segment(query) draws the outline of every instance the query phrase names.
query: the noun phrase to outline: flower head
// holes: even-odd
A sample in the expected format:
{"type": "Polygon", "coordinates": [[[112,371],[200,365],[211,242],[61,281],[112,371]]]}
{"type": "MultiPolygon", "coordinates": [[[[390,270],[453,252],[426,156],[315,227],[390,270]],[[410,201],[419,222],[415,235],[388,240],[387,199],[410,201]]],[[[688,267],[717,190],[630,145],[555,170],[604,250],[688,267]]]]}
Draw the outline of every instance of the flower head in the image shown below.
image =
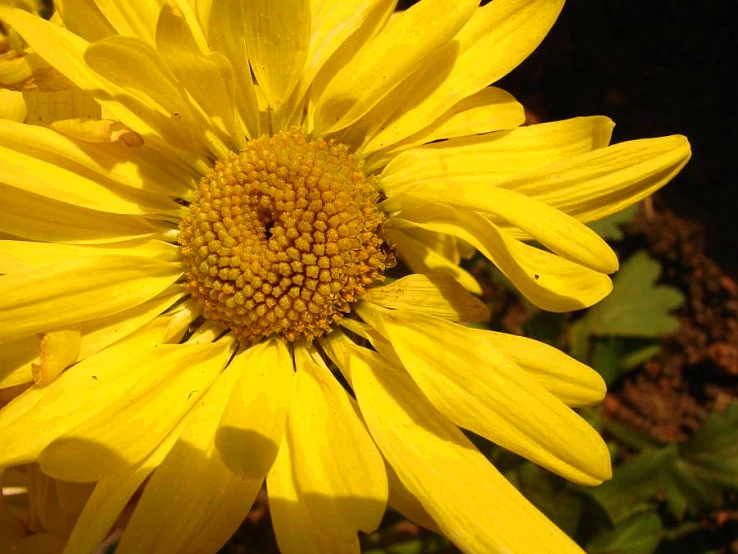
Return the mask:
{"type": "Polygon", "coordinates": [[[0,7],[0,20],[25,42],[0,64],[1,83],[24,94],[25,109],[4,110],[0,126],[0,389],[4,389],[0,421],[0,469],[21,467],[57,488],[91,482],[68,528],[29,516],[24,532],[51,535],[68,553],[94,552],[127,507],[133,510],[116,553],[216,552],[242,521],[265,480],[278,544],[284,553],[359,551],[357,533],[375,530],[388,503],[409,517],[445,534],[466,552],[567,552],[579,549],[501,476],[460,430],[474,432],[577,483],[594,485],[611,476],[605,442],[570,407],[597,403],[605,387],[597,373],[546,344],[460,325],[488,318],[476,281],[458,265],[460,256],[476,249],[496,264],[530,301],[547,310],[564,311],[590,306],[608,293],[618,260],[606,244],[582,223],[619,211],[664,185],[688,161],[689,145],[682,136],[608,145],[613,123],[601,116],[523,127],[524,110],[510,95],[489,85],[511,70],[537,46],[560,13],[562,1],[496,0],[483,8],[472,0],[423,0],[405,12],[393,14],[395,1],[221,0],[193,2],[126,1],[67,5],[50,22],[18,9],[0,7]],[[397,256],[415,273],[385,283],[397,256]]]}
{"type": "Polygon", "coordinates": [[[308,141],[298,128],[248,142],[241,152],[216,165],[202,180],[180,225],[179,237],[189,293],[203,306],[205,319],[220,323],[249,344],[278,334],[290,342],[300,338],[309,341],[330,331],[371,284],[382,281],[387,256],[382,249],[381,226],[386,216],[377,206],[379,192],[375,178],[368,178],[363,174],[361,165],[344,145],[333,144],[321,139],[308,141]]]}

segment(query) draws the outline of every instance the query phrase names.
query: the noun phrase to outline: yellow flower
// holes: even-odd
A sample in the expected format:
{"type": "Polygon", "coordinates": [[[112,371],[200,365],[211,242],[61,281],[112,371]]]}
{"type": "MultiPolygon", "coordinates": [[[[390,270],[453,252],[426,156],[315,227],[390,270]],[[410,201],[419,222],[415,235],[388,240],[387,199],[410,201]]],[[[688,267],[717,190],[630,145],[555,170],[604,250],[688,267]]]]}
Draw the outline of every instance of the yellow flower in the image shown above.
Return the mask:
{"type": "Polygon", "coordinates": [[[570,407],[597,403],[605,388],[597,373],[545,344],[458,324],[487,319],[486,307],[467,292],[479,287],[458,264],[459,256],[477,248],[537,306],[558,312],[590,306],[609,293],[617,259],[607,245],[584,225],[642,199],[672,178],[689,158],[689,143],[679,136],[608,145],[613,123],[601,116],[523,127],[523,109],[510,95],[489,85],[514,68],[539,44],[561,10],[561,1],[496,0],[483,8],[471,0],[423,0],[405,12],[394,14],[394,0],[230,0],[65,2],[57,24],[16,9],[0,7],[0,19],[29,44],[22,57],[0,63],[0,77],[20,70],[27,109],[26,123],[0,119],[0,385],[12,399],[0,412],[0,469],[36,463],[47,480],[96,484],[68,537],[65,553],[92,553],[134,496],[143,489],[116,553],[215,552],[241,523],[265,479],[277,541],[283,553],[359,552],[357,533],[375,530],[388,503],[415,520],[446,535],[466,552],[577,552],[579,548],[520,495],[475,448],[459,428],[468,429],[577,483],[593,485],[611,477],[608,452],[601,438],[570,407]],[[397,253],[416,273],[384,285],[381,280],[397,253]],[[68,87],[63,94],[43,87],[50,82],[68,87]]]}

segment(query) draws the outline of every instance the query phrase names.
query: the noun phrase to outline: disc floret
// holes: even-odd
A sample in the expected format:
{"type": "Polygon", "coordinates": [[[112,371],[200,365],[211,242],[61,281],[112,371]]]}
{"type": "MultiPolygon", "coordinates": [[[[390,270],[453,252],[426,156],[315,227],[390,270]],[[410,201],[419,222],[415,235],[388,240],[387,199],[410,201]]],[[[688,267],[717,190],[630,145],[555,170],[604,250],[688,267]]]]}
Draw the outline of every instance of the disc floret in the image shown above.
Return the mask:
{"type": "Polygon", "coordinates": [[[218,162],[201,181],[187,212],[181,220],[179,241],[185,268],[186,287],[201,306],[205,317],[228,328],[244,341],[253,342],[278,334],[291,341],[301,338],[310,340],[329,331],[371,284],[382,280],[386,262],[380,230],[385,216],[376,208],[379,192],[375,178],[364,176],[361,161],[342,144],[321,139],[308,140],[300,130],[295,129],[250,141],[240,153],[232,153],[227,160],[218,162]]]}

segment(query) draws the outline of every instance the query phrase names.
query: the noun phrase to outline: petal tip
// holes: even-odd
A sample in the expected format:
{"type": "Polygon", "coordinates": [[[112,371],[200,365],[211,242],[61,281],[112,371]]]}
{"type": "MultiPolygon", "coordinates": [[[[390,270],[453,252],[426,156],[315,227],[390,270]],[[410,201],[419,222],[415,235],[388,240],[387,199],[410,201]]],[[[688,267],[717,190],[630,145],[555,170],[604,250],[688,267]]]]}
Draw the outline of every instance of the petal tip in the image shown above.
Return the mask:
{"type": "Polygon", "coordinates": [[[616,273],[620,268],[619,260],[616,254],[612,249],[608,247],[608,251],[606,255],[603,260],[603,266],[605,271],[608,275],[616,273]]]}

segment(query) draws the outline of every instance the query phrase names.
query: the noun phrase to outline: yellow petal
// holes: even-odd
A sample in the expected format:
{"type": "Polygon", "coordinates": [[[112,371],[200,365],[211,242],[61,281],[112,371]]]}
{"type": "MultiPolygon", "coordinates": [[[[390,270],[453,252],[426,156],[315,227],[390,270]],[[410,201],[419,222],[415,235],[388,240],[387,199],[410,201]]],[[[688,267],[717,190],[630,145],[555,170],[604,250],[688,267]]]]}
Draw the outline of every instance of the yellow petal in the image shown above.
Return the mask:
{"type": "Polygon", "coordinates": [[[435,179],[425,182],[422,186],[414,185],[404,188],[400,194],[388,198],[383,206],[385,210],[396,211],[407,205],[420,207],[427,202],[455,208],[460,210],[488,214],[495,223],[504,222],[509,226],[516,227],[557,254],[575,263],[599,272],[612,273],[618,270],[618,259],[608,244],[592,230],[572,217],[555,208],[512,190],[478,184],[435,179]]]}
{"type": "Polygon", "coordinates": [[[595,116],[578,118],[530,126],[479,136],[458,138],[406,151],[398,155],[382,172],[381,179],[383,189],[389,197],[416,183],[423,183],[439,179],[479,184],[488,186],[504,182],[529,172],[577,155],[608,146],[614,124],[607,117],[595,116]]]}
{"type": "MultiPolygon", "coordinates": [[[[362,149],[364,144],[388,125],[397,114],[402,112],[413,100],[417,96],[421,97],[430,93],[444,78],[450,70],[458,50],[458,45],[453,41],[445,44],[433,52],[433,64],[421,64],[415,68],[394,88],[377,101],[368,112],[347,128],[337,135],[340,141],[355,147],[359,153],[362,149]]],[[[399,14],[381,32],[390,33],[395,24],[403,19],[404,14],[399,14]]]]}
{"type": "Polygon", "coordinates": [[[119,398],[149,371],[156,372],[160,353],[177,351],[173,345],[160,346],[170,327],[171,317],[163,317],[155,320],[142,329],[112,346],[74,365],[46,387],[33,387],[26,390],[0,411],[0,437],[4,446],[0,453],[0,468],[35,461],[43,448],[56,438],[80,424],[110,405],[112,399],[119,398]]]}
{"type": "Polygon", "coordinates": [[[246,478],[263,480],[275,459],[282,437],[290,404],[294,374],[292,358],[284,342],[273,339],[238,353],[231,363],[241,373],[225,409],[217,432],[216,443],[223,461],[231,471],[246,478]]]}
{"type": "Polygon", "coordinates": [[[477,134],[483,134],[503,130],[513,129],[523,124],[525,120],[525,112],[523,106],[510,94],[503,90],[496,87],[486,87],[475,94],[464,99],[455,104],[431,124],[408,138],[409,142],[403,141],[403,145],[418,145],[422,143],[428,143],[441,139],[448,139],[477,134]]]}
{"type": "Polygon", "coordinates": [[[490,316],[487,306],[469,293],[451,277],[443,274],[413,274],[394,281],[390,284],[372,288],[362,297],[363,301],[370,302],[387,308],[414,311],[427,315],[431,315],[454,321],[462,321],[469,322],[486,321],[490,316]]]}
{"type": "Polygon", "coordinates": [[[0,543],[0,546],[7,546],[7,552],[14,554],[61,554],[65,545],[65,540],[61,537],[52,533],[40,533],[21,538],[10,539],[7,543],[0,543]]]}
{"type": "Polygon", "coordinates": [[[42,528],[61,536],[67,536],[71,531],[77,518],[81,512],[92,491],[92,486],[88,484],[67,483],[50,478],[41,472],[37,465],[33,464],[26,467],[26,474],[28,490],[29,508],[34,518],[38,518],[42,528]]]}
{"type": "Polygon", "coordinates": [[[72,86],[72,83],[35,53],[27,51],[11,52],[2,53],[0,57],[0,87],[19,92],[34,90],[49,92],[64,90],[72,86]]]}
{"type": "Polygon", "coordinates": [[[100,545],[108,535],[113,525],[141,485],[161,463],[171,449],[185,424],[180,423],[176,429],[144,460],[138,464],[102,479],[96,484],[68,539],[64,554],[96,554],[100,545]]]}
{"type": "MultiPolygon", "coordinates": [[[[229,366],[201,400],[171,451],[148,483],[123,536],[117,551],[121,554],[187,554],[214,553],[230,538],[247,514],[263,482],[264,476],[251,478],[230,470],[221,456],[216,443],[216,435],[225,410],[234,389],[242,375],[242,364],[229,366]]],[[[269,427],[271,423],[269,415],[265,414],[265,426],[269,427]]]]}
{"type": "Polygon", "coordinates": [[[387,498],[387,482],[381,457],[363,425],[352,408],[344,390],[315,352],[309,352],[305,346],[297,346],[295,350],[296,376],[293,401],[288,420],[288,433],[294,448],[292,455],[296,482],[311,518],[322,531],[341,540],[350,541],[358,531],[371,532],[378,526],[385,511],[387,498]]]}
{"type": "Polygon", "coordinates": [[[162,2],[155,0],[95,0],[95,4],[119,34],[139,38],[153,45],[157,20],[162,2]]]}
{"type": "MultiPolygon", "coordinates": [[[[508,93],[496,87],[488,87],[454,105],[431,124],[415,132],[397,144],[390,142],[380,133],[372,138],[362,149],[366,156],[379,149],[390,149],[386,152],[379,152],[367,161],[367,171],[381,167],[396,156],[399,152],[441,139],[446,139],[516,128],[525,122],[524,107],[508,93]]],[[[387,130],[394,124],[390,123],[387,130]]]]}
{"type": "MultiPolygon", "coordinates": [[[[157,208],[148,208],[138,203],[133,196],[113,186],[103,186],[98,180],[84,176],[73,170],[66,169],[53,162],[29,156],[0,147],[0,161],[3,165],[3,182],[10,186],[38,195],[62,202],[66,202],[90,209],[119,214],[130,214],[134,215],[163,213],[164,205],[157,208]]],[[[174,206],[170,203],[168,207],[174,214],[174,206]]]]}
{"type": "Polygon", "coordinates": [[[207,27],[202,24],[198,15],[198,4],[202,4],[203,0],[174,0],[168,3],[162,3],[161,0],[156,0],[160,2],[161,8],[158,15],[159,19],[157,22],[156,37],[157,45],[159,38],[159,33],[163,31],[162,27],[169,25],[173,23],[177,26],[182,25],[182,34],[179,40],[189,44],[202,53],[207,53],[211,50],[207,38],[207,27]],[[173,21],[170,16],[175,16],[173,21]]]}
{"type": "MultiPolygon", "coordinates": [[[[563,0],[497,0],[478,9],[453,39],[459,48],[453,67],[440,84],[431,94],[410,99],[398,118],[373,140],[381,144],[388,145],[398,141],[423,128],[428,122],[438,118],[455,104],[501,78],[526,58],[538,45],[546,35],[555,21],[563,5],[563,0]]],[[[426,63],[431,64],[437,63],[434,57],[429,57],[426,63]]]]}
{"type": "MultiPolygon", "coordinates": [[[[436,408],[454,422],[577,483],[595,485],[611,477],[610,457],[605,443],[591,426],[522,371],[517,365],[494,348],[486,331],[469,328],[437,318],[397,312],[374,312],[382,333],[388,338],[407,371],[436,408]]],[[[363,318],[367,312],[362,304],[358,309],[363,318]]]]}
{"type": "Polygon", "coordinates": [[[160,316],[157,320],[165,318],[169,320],[169,325],[165,334],[162,340],[165,343],[180,343],[184,335],[191,330],[190,324],[194,322],[201,314],[201,310],[196,304],[194,300],[190,297],[180,304],[173,308],[164,315],[160,316]]]}
{"type": "Polygon", "coordinates": [[[86,117],[84,127],[80,127],[79,120],[59,119],[47,125],[75,140],[69,140],[34,126],[15,126],[11,131],[23,141],[48,143],[48,148],[52,155],[68,158],[83,167],[125,186],[161,196],[173,196],[184,197],[199,180],[201,176],[179,160],[168,158],[158,151],[158,143],[149,144],[137,133],[120,123],[86,117]]]}
{"type": "MultiPolygon", "coordinates": [[[[343,331],[343,329],[338,329],[325,336],[320,338],[319,342],[323,350],[332,362],[338,367],[346,381],[350,384],[351,380],[349,362],[352,352],[350,348],[354,344],[343,331]]],[[[340,322],[343,328],[350,331],[363,338],[369,340],[370,333],[379,334],[369,325],[351,318],[345,318],[340,322]]]]}
{"type": "Polygon", "coordinates": [[[0,6],[0,17],[24,38],[23,39],[46,61],[79,87],[90,92],[117,119],[144,136],[154,132],[147,122],[148,118],[139,116],[149,111],[143,105],[121,88],[103,79],[88,67],[83,58],[84,53],[88,45],[87,41],[71,33],[64,28],[23,11],[0,6]]]}
{"type": "Polygon", "coordinates": [[[3,216],[0,220],[0,232],[32,240],[67,243],[85,243],[106,242],[137,237],[157,231],[157,227],[141,218],[94,211],[50,199],[20,190],[0,183],[0,196],[4,199],[3,216]],[[33,206],[33,210],[29,210],[28,206],[33,206]]]}
{"type": "Polygon", "coordinates": [[[201,129],[197,124],[184,90],[154,48],[145,42],[134,38],[113,35],[89,46],[84,55],[84,60],[90,68],[111,83],[119,84],[133,98],[145,115],[147,122],[170,144],[187,151],[193,151],[201,155],[205,154],[201,129]]]}
{"type": "MultiPolygon", "coordinates": [[[[81,338],[78,359],[83,360],[138,330],[172,306],[185,293],[180,290],[167,291],[136,307],[114,315],[90,320],[79,324],[81,338]]],[[[40,363],[38,337],[30,336],[0,345],[0,389],[31,382],[33,380],[32,365],[40,363]]],[[[164,316],[172,321],[170,328],[170,336],[164,338],[163,342],[177,342],[188,324],[195,319],[196,315],[164,316]]]]}
{"type": "Polygon", "coordinates": [[[25,122],[30,125],[49,126],[58,121],[78,118],[82,120],[93,119],[100,119],[102,115],[102,109],[92,96],[75,85],[61,91],[50,93],[35,91],[25,91],[23,95],[27,108],[27,117],[25,122]]]}
{"type": "Polygon", "coordinates": [[[490,332],[486,336],[486,340],[504,355],[512,360],[538,382],[542,386],[565,404],[574,407],[591,405],[601,402],[606,393],[606,385],[599,373],[550,345],[529,338],[503,333],[490,332]]]}
{"type": "Polygon", "coordinates": [[[448,42],[470,17],[478,2],[469,0],[427,0],[411,7],[392,25],[382,32],[353,58],[349,64],[342,68],[324,91],[318,103],[315,116],[315,129],[317,133],[324,134],[345,128],[358,120],[405,79],[432,52],[448,42]],[[437,17],[439,13],[443,14],[442,18],[437,17]],[[403,52],[401,56],[394,53],[403,52]]]}
{"type": "Polygon", "coordinates": [[[4,0],[4,4],[8,5],[12,5],[34,14],[39,14],[43,11],[46,11],[47,9],[42,0],[4,0]]]}
{"type": "Polygon", "coordinates": [[[0,390],[25,383],[30,383],[33,379],[31,368],[32,363],[37,363],[39,360],[39,344],[37,336],[29,336],[22,339],[6,343],[0,344],[0,390]]]}
{"type": "Polygon", "coordinates": [[[329,59],[345,42],[358,29],[374,14],[378,12],[385,12],[393,8],[394,2],[390,0],[323,0],[310,2],[311,14],[311,38],[302,78],[305,88],[310,85],[319,71],[329,59]]]}
{"type": "MultiPolygon", "coordinates": [[[[360,336],[368,340],[375,350],[391,364],[398,367],[402,367],[402,362],[396,353],[388,339],[382,334],[384,330],[379,321],[375,319],[369,318],[372,324],[364,324],[364,332],[360,336]],[[381,333],[375,327],[382,329],[381,333]]],[[[350,354],[356,345],[347,335],[337,335],[332,341],[331,345],[337,352],[341,352],[342,358],[337,364],[345,364],[348,368],[350,365],[350,354]],[[342,346],[338,347],[339,343],[342,346]]],[[[350,383],[350,372],[347,378],[350,383]]]]}
{"type": "Polygon", "coordinates": [[[7,184],[42,196],[96,210],[125,214],[138,214],[176,211],[176,205],[167,199],[151,193],[121,185],[108,178],[107,171],[85,156],[70,139],[59,133],[37,126],[20,124],[6,120],[0,120],[0,161],[3,165],[2,181],[7,184]]]}
{"type": "MultiPolygon", "coordinates": [[[[381,0],[366,15],[355,29],[328,59],[311,83],[303,80],[298,91],[300,93],[309,86],[306,124],[309,131],[314,130],[315,112],[320,98],[328,85],[340,71],[384,29],[393,16],[400,13],[395,11],[396,1],[390,1],[381,0]]],[[[292,114],[293,120],[302,121],[303,117],[299,112],[300,107],[298,103],[292,114]]],[[[322,11],[323,7],[311,5],[311,14],[322,11]]],[[[316,1],[314,4],[324,3],[316,1]]],[[[330,5],[325,8],[330,10],[330,5]]],[[[354,146],[359,145],[353,142],[354,146]]]]}
{"type": "Polygon", "coordinates": [[[390,366],[380,356],[356,346],[351,362],[351,373],[360,408],[371,433],[385,457],[409,492],[417,498],[444,534],[465,552],[566,553],[581,553],[580,548],[536,509],[508,482],[495,469],[461,432],[428,401],[408,376],[399,368],[390,366]]]}
{"type": "MultiPolygon", "coordinates": [[[[157,29],[156,42],[157,50],[163,61],[202,109],[205,115],[219,129],[232,140],[243,135],[236,132],[235,105],[235,87],[233,70],[227,58],[222,54],[215,52],[202,52],[182,12],[177,13],[171,5],[165,4],[162,9],[157,29]]],[[[237,150],[245,144],[241,139],[233,143],[232,148],[237,150]]]]}
{"type": "Polygon", "coordinates": [[[41,335],[40,354],[40,364],[32,364],[33,379],[36,386],[44,386],[50,383],[65,369],[77,361],[80,350],[81,340],[81,332],[77,329],[67,329],[47,332],[41,335]]]}
{"type": "Polygon", "coordinates": [[[308,52],[301,78],[294,92],[274,119],[279,129],[304,124],[308,130],[312,129],[314,117],[315,105],[312,100],[319,98],[326,86],[339,70],[350,61],[359,50],[381,30],[395,9],[396,1],[390,0],[311,0],[310,5],[311,22],[310,27],[311,33],[308,52]],[[304,116],[307,107],[307,121],[304,116]]]}
{"type": "Polygon", "coordinates": [[[23,93],[1,89],[0,92],[0,119],[6,119],[18,122],[22,122],[26,119],[27,113],[26,103],[24,102],[23,93]]]}
{"type": "MultiPolygon", "coordinates": [[[[177,286],[170,288],[148,301],[132,309],[121,313],[83,322],[79,325],[82,335],[79,359],[83,359],[99,351],[139,330],[173,306],[186,293],[183,289],[177,286]]],[[[159,318],[164,321],[170,321],[166,332],[161,342],[177,342],[190,322],[198,316],[182,312],[168,314],[159,318]]]]}
{"type": "Polygon", "coordinates": [[[71,259],[54,266],[46,267],[45,271],[37,275],[19,274],[0,276],[0,341],[5,341],[120,312],[134,307],[156,296],[177,280],[181,269],[177,265],[138,257],[109,255],[94,257],[71,259]]]}
{"type": "Polygon", "coordinates": [[[55,265],[72,258],[83,258],[98,255],[110,255],[137,256],[169,262],[174,261],[178,254],[178,247],[170,243],[156,239],[143,238],[93,246],[81,246],[39,242],[0,240],[0,274],[32,273],[46,266],[55,265]]]}
{"type": "MultiPolygon", "coordinates": [[[[129,310],[114,315],[79,323],[81,336],[79,352],[77,359],[81,360],[98,352],[104,348],[136,331],[172,306],[185,293],[179,290],[165,292],[149,301],[129,310]]],[[[32,381],[32,365],[40,363],[38,337],[30,336],[25,338],[0,345],[0,389],[9,387],[32,381]]]]}
{"type": "Polygon", "coordinates": [[[158,348],[163,352],[156,357],[156,371],[151,370],[122,396],[110,399],[108,407],[55,440],[42,451],[39,460],[42,470],[47,474],[66,481],[79,482],[95,481],[139,462],[155,448],[198,401],[224,368],[231,354],[228,342],[223,341],[215,344],[199,345],[163,345],[158,348]]]}
{"type": "MultiPolygon", "coordinates": [[[[388,504],[407,518],[435,532],[441,532],[416,497],[409,492],[390,465],[385,462],[385,469],[388,481],[388,504]]],[[[351,350],[354,345],[343,333],[333,333],[330,343],[346,353],[350,358],[352,354],[351,350]]],[[[340,361],[344,366],[341,370],[344,375],[350,376],[349,358],[344,358],[340,361]]],[[[363,418],[358,404],[354,398],[350,398],[351,405],[357,415],[363,423],[363,418]]],[[[324,343],[329,341],[320,341],[324,343]]]]}
{"type": "Polygon", "coordinates": [[[235,98],[239,115],[249,137],[253,138],[260,137],[258,105],[255,86],[251,76],[251,70],[247,56],[245,39],[244,6],[242,0],[212,0],[212,6],[206,6],[204,2],[198,2],[198,12],[203,14],[202,18],[206,19],[204,26],[207,30],[208,42],[213,50],[223,53],[229,60],[234,73],[236,89],[235,98]]]}
{"type": "Polygon", "coordinates": [[[215,341],[220,336],[224,334],[225,330],[219,324],[212,322],[206,320],[195,330],[187,340],[185,344],[209,344],[215,341]]]}
{"type": "Polygon", "coordinates": [[[310,38],[310,0],[250,0],[245,8],[245,39],[252,70],[272,109],[278,108],[289,96],[298,82],[306,60],[310,38]]]}
{"type": "Polygon", "coordinates": [[[269,472],[267,482],[271,519],[279,549],[282,554],[360,554],[360,547],[358,539],[355,535],[349,540],[341,540],[324,532],[314,524],[308,512],[304,494],[299,490],[296,482],[294,460],[295,446],[291,444],[290,436],[287,432],[282,441],[275,462],[269,472]]]}
{"type": "Polygon", "coordinates": [[[212,20],[209,18],[212,14],[214,7],[218,0],[194,0],[189,2],[196,17],[204,33],[208,34],[211,30],[210,28],[212,20]]]}
{"type": "Polygon", "coordinates": [[[452,234],[471,244],[498,267],[501,271],[521,292],[530,301],[542,309],[557,312],[571,311],[591,306],[606,296],[612,289],[612,283],[607,275],[586,268],[550,253],[523,243],[506,234],[490,221],[479,214],[468,212],[457,212],[427,204],[421,213],[402,213],[413,219],[413,223],[405,223],[398,218],[389,221],[388,226],[414,225],[438,232],[452,234]]]}
{"type": "Polygon", "coordinates": [[[583,222],[597,220],[619,211],[647,197],[667,183],[684,167],[691,155],[690,144],[684,136],[675,135],[660,138],[636,140],[617,144],[601,150],[581,155],[510,181],[502,185],[559,209],[583,222]]]}
{"type": "Polygon", "coordinates": [[[421,526],[440,534],[441,532],[438,527],[423,507],[419,500],[407,489],[390,465],[386,463],[386,469],[388,477],[389,489],[389,497],[388,502],[391,507],[399,512],[408,519],[421,526]]]}
{"type": "Polygon", "coordinates": [[[388,227],[385,231],[392,244],[396,246],[402,258],[415,273],[434,273],[451,276],[468,291],[474,294],[481,294],[482,290],[476,279],[469,273],[458,265],[458,262],[451,260],[430,247],[426,241],[419,240],[406,231],[410,229],[392,229],[388,227]]]}
{"type": "Polygon", "coordinates": [[[0,183],[0,195],[4,202],[3,216],[0,220],[0,232],[32,240],[67,243],[85,243],[106,242],[137,237],[156,232],[158,228],[142,218],[99,212],[56,201],[11,187],[0,183]],[[33,206],[33,210],[29,210],[28,206],[33,206]]]}
{"type": "MultiPolygon", "coordinates": [[[[128,186],[142,191],[135,196],[136,202],[162,204],[164,199],[152,198],[152,193],[158,196],[171,195],[184,196],[200,177],[179,160],[172,160],[155,151],[159,144],[147,145],[140,135],[121,123],[108,120],[100,120],[99,116],[87,115],[75,118],[73,113],[63,114],[55,113],[53,118],[49,114],[49,120],[32,121],[33,125],[25,125],[9,122],[0,122],[0,135],[4,144],[11,146],[15,152],[28,153],[35,157],[41,154],[43,158],[68,168],[76,173],[106,183],[110,180],[114,181],[113,190],[121,190],[131,196],[128,186]],[[38,125],[48,125],[60,132],[54,132],[38,125]],[[28,148],[31,143],[42,152],[28,148]],[[112,141],[120,141],[114,144],[108,144],[112,141]]],[[[73,101],[66,98],[54,98],[52,104],[65,106],[73,101]]],[[[168,203],[163,205],[171,210],[172,204],[168,203]]]]}
{"type": "Polygon", "coordinates": [[[131,148],[138,148],[144,145],[144,140],[142,136],[127,127],[121,123],[111,120],[85,120],[79,119],[66,119],[53,122],[49,125],[52,129],[69,137],[88,142],[98,142],[105,143],[114,142],[120,140],[122,143],[131,148]]]}
{"type": "Polygon", "coordinates": [[[432,232],[420,228],[407,230],[407,233],[411,235],[418,240],[422,241],[435,251],[458,265],[461,261],[461,256],[460,247],[463,242],[455,237],[445,234],[432,232]]]}
{"type": "Polygon", "coordinates": [[[110,35],[116,34],[116,30],[112,27],[104,15],[102,14],[94,1],[86,0],[64,0],[54,4],[55,9],[61,17],[65,27],[75,34],[90,42],[94,42],[110,35]]]}

